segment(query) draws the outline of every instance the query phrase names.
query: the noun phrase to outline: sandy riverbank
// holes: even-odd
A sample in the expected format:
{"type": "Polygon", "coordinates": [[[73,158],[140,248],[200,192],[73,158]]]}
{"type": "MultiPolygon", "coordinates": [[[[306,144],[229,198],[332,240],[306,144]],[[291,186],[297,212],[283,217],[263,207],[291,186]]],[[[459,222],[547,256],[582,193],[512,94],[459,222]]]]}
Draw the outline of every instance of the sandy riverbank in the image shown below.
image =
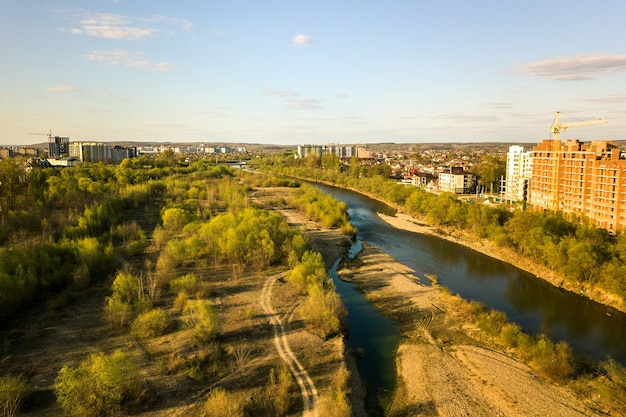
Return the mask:
{"type": "Polygon", "coordinates": [[[476,336],[480,331],[459,318],[448,303],[449,298],[436,287],[423,285],[410,269],[383,252],[366,244],[355,260],[345,262],[339,273],[340,278],[357,283],[359,287],[374,305],[399,322],[403,338],[397,352],[398,388],[389,415],[462,416],[595,416],[595,412],[565,389],[538,378],[526,365],[482,342],[476,336]]]}
{"type": "Polygon", "coordinates": [[[614,308],[626,313],[626,303],[621,298],[596,288],[592,288],[584,284],[565,280],[562,276],[547,268],[532,262],[509,249],[497,247],[490,240],[467,236],[461,232],[447,233],[433,227],[421,223],[406,213],[399,212],[394,216],[389,216],[378,212],[379,217],[393,227],[414,232],[433,235],[454,242],[513,265],[521,269],[531,273],[539,278],[549,282],[553,285],[574,293],[582,295],[597,302],[614,308]]]}

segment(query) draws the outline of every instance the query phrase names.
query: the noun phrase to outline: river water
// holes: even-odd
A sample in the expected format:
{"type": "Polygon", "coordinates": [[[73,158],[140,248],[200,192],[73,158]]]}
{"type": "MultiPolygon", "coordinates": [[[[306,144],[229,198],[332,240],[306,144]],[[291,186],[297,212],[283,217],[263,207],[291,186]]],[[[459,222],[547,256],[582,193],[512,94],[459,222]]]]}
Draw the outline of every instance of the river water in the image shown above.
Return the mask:
{"type": "MultiPolygon", "coordinates": [[[[354,192],[334,187],[316,184],[321,189],[347,204],[351,222],[358,230],[357,241],[365,242],[377,247],[413,269],[427,286],[428,280],[423,279],[424,274],[436,274],[439,283],[466,299],[479,301],[492,308],[505,312],[510,321],[517,323],[526,332],[532,334],[543,333],[555,342],[566,341],[575,353],[597,361],[611,357],[626,366],[626,314],[555,287],[529,273],[465,247],[436,237],[396,229],[381,220],[376,213],[394,214],[394,210],[389,206],[354,192]]],[[[374,322],[370,316],[372,307],[352,308],[347,302],[349,333],[348,342],[353,349],[361,348],[364,354],[359,360],[359,369],[368,386],[370,397],[392,389],[395,382],[395,364],[391,363],[398,341],[397,331],[392,321],[374,322]],[[385,327],[381,331],[376,326],[385,327]]],[[[343,294],[356,291],[337,280],[338,289],[344,301],[356,296],[343,294]]]]}

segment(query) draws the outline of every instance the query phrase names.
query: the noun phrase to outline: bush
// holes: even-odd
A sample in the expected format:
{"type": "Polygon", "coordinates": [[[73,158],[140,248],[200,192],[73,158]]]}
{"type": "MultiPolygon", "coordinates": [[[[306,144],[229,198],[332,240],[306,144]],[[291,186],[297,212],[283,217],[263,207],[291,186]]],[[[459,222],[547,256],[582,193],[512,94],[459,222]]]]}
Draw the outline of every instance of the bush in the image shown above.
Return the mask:
{"type": "Polygon", "coordinates": [[[270,372],[268,384],[266,387],[266,397],[269,402],[269,404],[271,415],[276,416],[283,416],[288,412],[292,405],[292,397],[290,396],[290,392],[293,385],[293,377],[290,371],[285,365],[282,365],[277,368],[272,368],[270,372]]]}
{"type": "Polygon", "coordinates": [[[156,308],[140,315],[135,319],[131,327],[132,334],[138,337],[145,338],[155,337],[163,335],[169,324],[169,319],[167,313],[163,310],[159,308],[156,308]]]}
{"type": "Polygon", "coordinates": [[[75,416],[109,416],[119,414],[123,404],[139,399],[143,391],[143,382],[140,377],[137,369],[128,356],[120,351],[117,351],[108,357],[104,353],[93,354],[76,368],[64,366],[57,375],[55,392],[58,402],[68,415],[75,416]]]}
{"type": "Polygon", "coordinates": [[[188,294],[192,294],[196,291],[197,287],[197,277],[194,273],[190,273],[175,279],[170,282],[170,287],[172,291],[176,293],[185,292],[188,294]]]}
{"type": "Polygon", "coordinates": [[[107,322],[111,325],[119,328],[123,328],[127,325],[130,320],[132,316],[132,308],[130,304],[122,301],[119,297],[112,297],[107,298],[107,303],[105,307],[105,318],[107,322]]]}
{"type": "Polygon", "coordinates": [[[237,394],[230,393],[221,388],[215,388],[209,395],[205,403],[204,412],[204,416],[209,417],[244,417],[244,402],[241,397],[236,395],[237,394]]]}
{"type": "Polygon", "coordinates": [[[304,293],[314,284],[322,283],[326,280],[327,275],[321,253],[309,251],[306,251],[302,256],[300,262],[287,274],[287,280],[300,292],[304,293]]]}
{"type": "Polygon", "coordinates": [[[339,295],[333,289],[326,289],[319,285],[314,285],[309,290],[309,294],[306,304],[302,308],[302,315],[308,327],[322,338],[325,339],[329,336],[339,332],[341,324],[341,320],[345,313],[345,311],[339,295]]]}
{"type": "Polygon", "coordinates": [[[567,343],[563,342],[555,344],[550,341],[547,337],[542,336],[538,338],[532,351],[531,364],[546,377],[558,382],[564,381],[573,375],[574,371],[574,360],[571,349],[567,343]]]}
{"type": "Polygon", "coordinates": [[[187,302],[183,312],[182,320],[189,328],[193,329],[193,336],[198,342],[205,343],[214,339],[219,333],[221,329],[221,325],[219,317],[217,313],[208,301],[201,300],[191,300],[187,302]]]}
{"type": "Polygon", "coordinates": [[[24,377],[20,376],[15,377],[8,375],[6,376],[0,377],[0,414],[4,417],[10,417],[17,416],[21,405],[24,400],[31,392],[31,388],[24,377]]]}

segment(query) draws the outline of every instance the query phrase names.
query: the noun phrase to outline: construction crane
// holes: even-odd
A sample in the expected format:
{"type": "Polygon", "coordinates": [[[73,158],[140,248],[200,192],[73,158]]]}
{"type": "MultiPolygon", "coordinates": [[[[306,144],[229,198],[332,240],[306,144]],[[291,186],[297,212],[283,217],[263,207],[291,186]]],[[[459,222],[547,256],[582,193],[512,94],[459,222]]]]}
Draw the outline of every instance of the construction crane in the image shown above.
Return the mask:
{"type": "Polygon", "coordinates": [[[51,128],[48,133],[38,133],[40,132],[34,133],[26,133],[29,135],[44,135],[48,137],[48,142],[50,143],[52,140],[52,133],[51,128]]]}
{"type": "Polygon", "coordinates": [[[608,122],[604,119],[600,119],[563,124],[560,123],[560,112],[557,112],[553,123],[551,127],[551,132],[554,140],[560,140],[560,135],[561,131],[565,132],[568,128],[572,127],[589,126],[589,125],[604,124],[608,122]]]}
{"type": "Polygon", "coordinates": [[[550,129],[552,137],[552,151],[551,160],[552,158],[551,186],[549,202],[551,210],[559,210],[559,204],[560,198],[559,184],[561,161],[563,157],[563,152],[561,152],[561,131],[565,132],[569,127],[580,127],[607,123],[605,119],[600,119],[570,123],[566,124],[561,124],[560,119],[560,112],[557,112],[553,123],[550,129]]]}

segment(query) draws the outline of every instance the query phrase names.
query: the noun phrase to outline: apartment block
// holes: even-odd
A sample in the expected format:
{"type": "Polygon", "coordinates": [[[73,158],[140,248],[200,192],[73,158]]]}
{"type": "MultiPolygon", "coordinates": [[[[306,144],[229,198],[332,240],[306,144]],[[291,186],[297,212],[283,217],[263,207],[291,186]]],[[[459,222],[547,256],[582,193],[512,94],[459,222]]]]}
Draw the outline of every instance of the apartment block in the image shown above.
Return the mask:
{"type": "Polygon", "coordinates": [[[526,151],[523,146],[510,146],[507,153],[506,166],[506,178],[504,188],[504,201],[515,202],[527,201],[528,185],[532,175],[532,155],[530,151],[526,151]]]}
{"type": "Polygon", "coordinates": [[[306,158],[308,155],[313,154],[317,157],[321,157],[327,154],[333,154],[342,159],[349,159],[353,157],[357,157],[360,159],[370,159],[372,154],[363,147],[359,146],[326,145],[325,146],[311,145],[298,145],[297,154],[297,158],[306,158]]]}
{"type": "Polygon", "coordinates": [[[559,211],[578,214],[590,219],[597,227],[605,229],[612,233],[622,230],[626,227],[626,151],[620,150],[610,141],[593,141],[589,144],[584,144],[576,140],[567,140],[564,144],[559,140],[547,139],[532,149],[532,175],[529,188],[529,202],[532,208],[559,211]]]}
{"type": "Polygon", "coordinates": [[[69,152],[70,156],[74,156],[80,159],[81,162],[89,162],[108,161],[112,160],[111,145],[106,143],[84,142],[74,142],[69,145],[69,152]]]}
{"type": "Polygon", "coordinates": [[[59,158],[68,156],[69,151],[70,137],[49,136],[48,149],[48,157],[53,158],[59,158]]]}
{"type": "Polygon", "coordinates": [[[466,171],[461,167],[451,167],[449,170],[439,173],[439,191],[451,192],[457,194],[469,194],[475,191],[476,181],[476,177],[472,174],[466,171]]]}

